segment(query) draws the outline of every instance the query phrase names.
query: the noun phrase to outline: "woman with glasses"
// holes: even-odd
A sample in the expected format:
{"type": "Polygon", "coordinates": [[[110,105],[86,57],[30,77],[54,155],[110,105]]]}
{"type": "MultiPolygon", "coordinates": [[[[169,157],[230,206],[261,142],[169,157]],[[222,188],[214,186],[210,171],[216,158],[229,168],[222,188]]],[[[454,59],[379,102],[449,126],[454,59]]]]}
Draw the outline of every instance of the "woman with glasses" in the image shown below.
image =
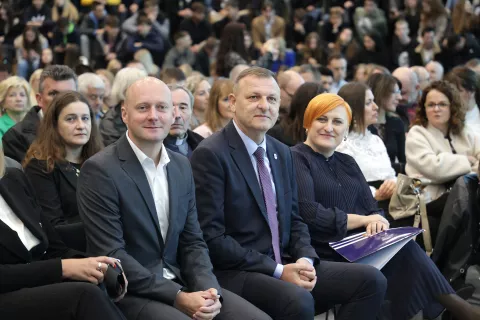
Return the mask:
{"type": "Polygon", "coordinates": [[[436,81],[425,89],[421,98],[414,123],[408,134],[406,141],[406,156],[407,160],[406,169],[408,176],[428,179],[432,182],[424,189],[427,202],[427,210],[429,217],[441,217],[447,196],[446,190],[458,177],[476,171],[478,167],[480,156],[480,141],[469,131],[465,127],[465,113],[459,93],[448,81],[436,81]]]}

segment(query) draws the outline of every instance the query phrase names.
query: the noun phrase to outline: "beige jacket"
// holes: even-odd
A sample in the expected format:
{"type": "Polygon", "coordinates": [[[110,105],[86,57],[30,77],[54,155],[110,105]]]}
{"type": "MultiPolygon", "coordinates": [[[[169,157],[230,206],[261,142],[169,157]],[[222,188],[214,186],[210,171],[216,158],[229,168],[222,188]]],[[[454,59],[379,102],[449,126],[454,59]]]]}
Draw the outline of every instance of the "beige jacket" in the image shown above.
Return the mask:
{"type": "Polygon", "coordinates": [[[453,154],[449,141],[445,139],[441,131],[430,125],[426,127],[415,125],[410,130],[407,136],[406,143],[406,160],[407,158],[406,171],[407,175],[411,177],[424,178],[430,180],[432,184],[426,187],[425,190],[431,201],[441,196],[446,190],[444,183],[451,181],[460,176],[473,172],[477,172],[478,166],[478,159],[480,159],[480,140],[465,129],[461,135],[451,135],[452,145],[458,154],[453,154]],[[472,156],[477,158],[477,162],[471,166],[467,156],[472,156]]]}

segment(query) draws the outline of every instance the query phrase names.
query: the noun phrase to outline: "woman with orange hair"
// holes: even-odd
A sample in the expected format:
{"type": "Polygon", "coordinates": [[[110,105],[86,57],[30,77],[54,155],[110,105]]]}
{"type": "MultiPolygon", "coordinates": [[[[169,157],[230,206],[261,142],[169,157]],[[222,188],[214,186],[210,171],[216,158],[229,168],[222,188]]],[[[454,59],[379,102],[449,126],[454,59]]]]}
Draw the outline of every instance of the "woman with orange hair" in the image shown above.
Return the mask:
{"type": "MultiPolygon", "coordinates": [[[[305,110],[304,127],[307,132],[306,142],[292,147],[292,154],[297,175],[299,213],[309,227],[312,244],[320,258],[325,260],[346,261],[329,247],[329,242],[341,240],[349,234],[366,231],[369,236],[389,228],[388,221],[384,218],[382,210],[378,208],[367,183],[359,167],[352,157],[335,151],[338,145],[347,138],[349,125],[352,120],[352,112],[348,103],[336,94],[321,94],[312,99],[305,110]]],[[[459,297],[431,260],[414,241],[410,241],[383,267],[382,271],[388,282],[386,300],[381,317],[397,320],[408,320],[421,311],[426,318],[436,318],[446,306],[457,319],[479,319],[480,311],[459,297]]]]}

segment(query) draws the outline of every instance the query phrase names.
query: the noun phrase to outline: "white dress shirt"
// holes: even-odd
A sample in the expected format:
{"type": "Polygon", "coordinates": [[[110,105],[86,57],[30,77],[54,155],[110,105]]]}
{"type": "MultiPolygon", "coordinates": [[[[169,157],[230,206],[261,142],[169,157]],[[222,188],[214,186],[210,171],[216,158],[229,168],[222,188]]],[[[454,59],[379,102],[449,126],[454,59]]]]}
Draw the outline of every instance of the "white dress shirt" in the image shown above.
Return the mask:
{"type": "Polygon", "coordinates": [[[19,238],[27,250],[30,251],[33,247],[37,246],[40,242],[30,231],[12,210],[0,194],[0,220],[4,223],[10,228],[17,233],[19,238]]]}
{"type": "MultiPolygon", "coordinates": [[[[156,167],[154,160],[150,158],[134,144],[134,142],[130,139],[128,129],[126,135],[128,141],[139,161],[145,173],[151,190],[155,205],[156,212],[158,217],[159,224],[162,237],[165,243],[169,224],[169,199],[167,173],[166,166],[170,161],[165,146],[162,144],[160,160],[156,167]]],[[[174,279],[175,275],[171,271],[164,267],[163,272],[164,279],[174,279]]]]}

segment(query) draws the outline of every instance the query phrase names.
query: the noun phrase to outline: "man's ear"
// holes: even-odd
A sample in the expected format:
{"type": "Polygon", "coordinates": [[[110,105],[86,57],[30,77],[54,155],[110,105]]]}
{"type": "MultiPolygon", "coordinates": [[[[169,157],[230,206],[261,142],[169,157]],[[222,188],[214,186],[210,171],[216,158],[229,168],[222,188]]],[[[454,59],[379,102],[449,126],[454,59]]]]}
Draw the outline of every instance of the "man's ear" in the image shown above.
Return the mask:
{"type": "Polygon", "coordinates": [[[37,103],[43,110],[42,103],[43,105],[42,101],[42,97],[40,93],[36,93],[35,95],[37,102],[37,103]]]}
{"type": "Polygon", "coordinates": [[[236,98],[234,94],[232,93],[230,93],[228,99],[229,97],[229,107],[230,111],[234,113],[236,112],[236,108],[235,103],[236,105],[236,98]]]}
{"type": "Polygon", "coordinates": [[[127,123],[126,118],[127,120],[127,115],[126,110],[125,101],[122,101],[121,106],[121,114],[122,120],[125,124],[127,123]]]}

